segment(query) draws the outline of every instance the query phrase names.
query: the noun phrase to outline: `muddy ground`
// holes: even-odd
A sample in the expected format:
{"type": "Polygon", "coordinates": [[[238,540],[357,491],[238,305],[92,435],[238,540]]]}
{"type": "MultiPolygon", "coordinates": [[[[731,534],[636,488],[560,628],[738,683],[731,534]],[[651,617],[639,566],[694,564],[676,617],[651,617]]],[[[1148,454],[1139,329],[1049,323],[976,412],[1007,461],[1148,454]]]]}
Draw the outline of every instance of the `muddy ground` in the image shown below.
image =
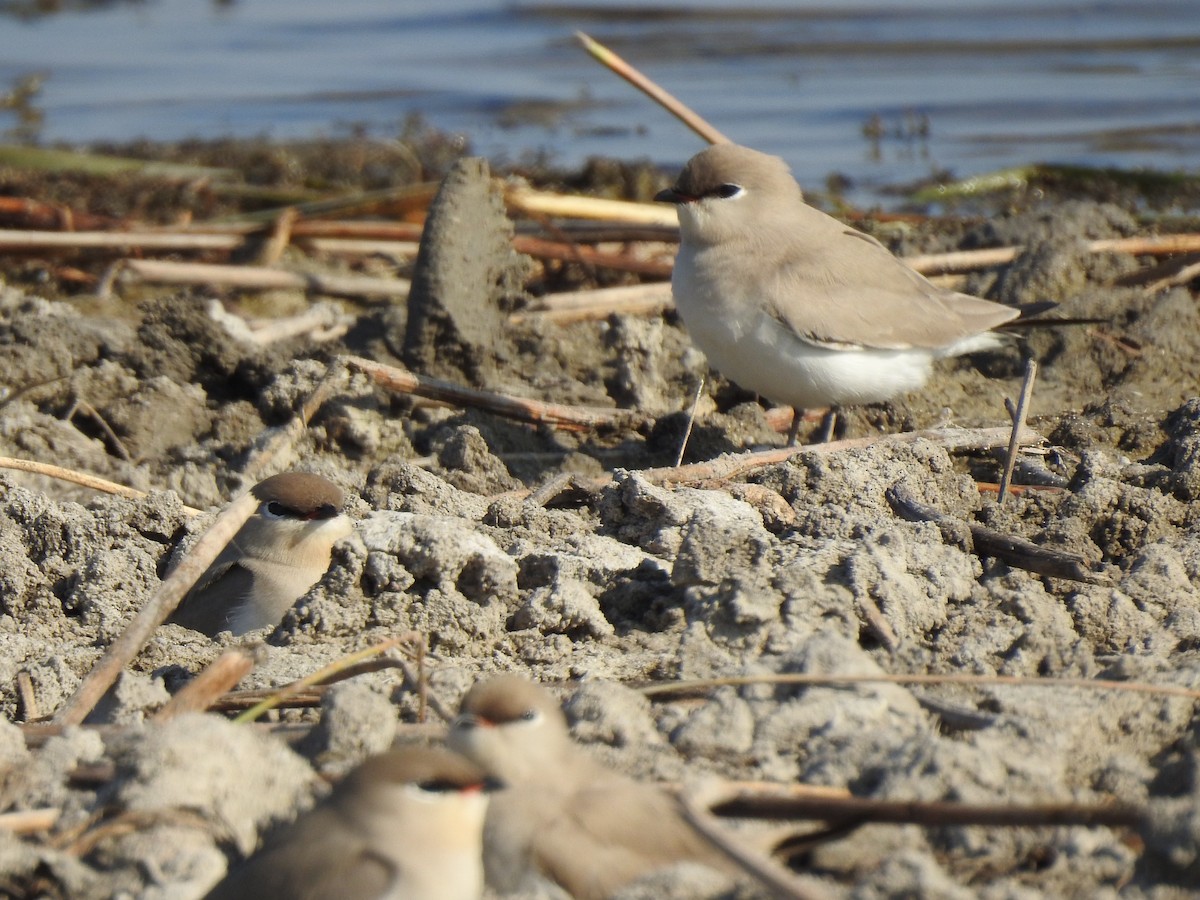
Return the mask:
{"type": "MultiPolygon", "coordinates": [[[[644,778],[683,779],[703,773],[843,787],[862,797],[979,802],[1130,801],[1152,810],[1146,829],[868,826],[812,850],[799,864],[837,897],[1175,897],[1200,881],[1200,806],[1195,702],[1187,697],[1026,687],[721,687],[700,698],[648,701],[635,686],[668,680],[779,673],[969,673],[1127,680],[1200,688],[1200,324],[1193,284],[1155,291],[1121,283],[1149,260],[1085,252],[1086,239],[1146,233],[1129,206],[1055,198],[964,225],[876,231],[903,252],[1020,243],[1028,249],[1010,265],[971,276],[967,289],[1003,301],[1058,300],[1065,315],[1103,317],[1106,323],[1037,332],[1005,349],[943,364],[926,391],[843,416],[839,433],[855,437],[936,426],[1002,426],[1027,353],[1040,362],[1030,421],[1048,443],[1023,461],[1018,480],[1051,486],[997,502],[975,484],[998,479],[996,453],[949,454],[932,440],[794,457],[726,485],[664,487],[638,471],[671,462],[703,361],[674,317],[614,316],[598,323],[505,325],[548,275],[509,251],[499,203],[465,165],[428,236],[410,305],[344,305],[354,324],[338,341],[245,345],[208,315],[212,290],[154,290],[103,304],[56,289],[47,300],[29,286],[27,263],[0,294],[0,453],[80,469],[150,491],[145,500],[114,499],[43,478],[0,472],[0,810],[61,809],[50,832],[0,837],[0,893],[16,896],[196,898],[268,828],[310,802],[321,780],[400,737],[413,740],[416,701],[395,669],[359,676],[327,692],[320,708],[271,714],[291,736],[209,715],[153,725],[146,717],[230,643],[163,625],[88,726],[28,744],[17,724],[58,709],[168,570],[175,548],[206,525],[183,508],[215,509],[241,486],[241,472],[264,432],[285,422],[340,352],[411,365],[444,378],[562,403],[639,409],[650,418],[638,427],[573,433],[388,394],[355,375],[322,407],[284,465],[321,472],[346,488],[358,533],[336,549],[332,568],[274,631],[260,633],[262,660],[243,687],[279,685],[386,637],[417,629],[428,637],[431,690],[451,708],[476,677],[495,671],[523,671],[562,692],[577,737],[614,764],[644,778]],[[971,554],[961,532],[899,518],[884,495],[898,483],[941,512],[1084,557],[1094,583],[1044,577],[971,554]],[[540,506],[522,495],[564,472],[584,477],[540,506]],[[18,673],[29,673],[36,711],[18,695],[18,673]]],[[[782,442],[755,399],[716,377],[706,386],[689,460],[782,442]]],[[[729,887],[680,879],[676,896],[717,896],[729,887]]],[[[629,896],[665,896],[661,881],[629,896]]]]}

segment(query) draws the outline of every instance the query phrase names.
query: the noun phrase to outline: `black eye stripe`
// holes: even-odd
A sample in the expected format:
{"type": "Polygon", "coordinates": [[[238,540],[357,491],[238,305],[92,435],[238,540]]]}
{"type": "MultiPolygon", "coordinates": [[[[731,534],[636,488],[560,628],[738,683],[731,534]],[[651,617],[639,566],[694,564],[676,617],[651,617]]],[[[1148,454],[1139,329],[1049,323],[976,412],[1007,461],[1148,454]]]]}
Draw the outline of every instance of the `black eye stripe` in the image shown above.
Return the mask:
{"type": "Polygon", "coordinates": [[[468,785],[446,779],[435,779],[420,781],[417,786],[422,790],[427,792],[444,793],[461,791],[468,785]]]}
{"type": "Polygon", "coordinates": [[[264,515],[274,518],[290,518],[308,521],[330,519],[334,518],[340,514],[339,509],[331,504],[325,504],[314,509],[301,510],[290,506],[278,500],[264,502],[260,508],[264,515]]]}

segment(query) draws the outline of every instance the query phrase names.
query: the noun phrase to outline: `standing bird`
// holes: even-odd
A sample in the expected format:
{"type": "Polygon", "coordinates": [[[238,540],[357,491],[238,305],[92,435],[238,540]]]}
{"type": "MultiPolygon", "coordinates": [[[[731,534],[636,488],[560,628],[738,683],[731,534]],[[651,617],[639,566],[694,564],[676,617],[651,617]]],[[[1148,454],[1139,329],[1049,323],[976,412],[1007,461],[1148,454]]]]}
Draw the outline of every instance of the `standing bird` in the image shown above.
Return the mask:
{"type": "Polygon", "coordinates": [[[543,688],[517,676],[501,676],[476,684],[462,699],[460,714],[451,727],[447,744],[507,786],[493,797],[485,826],[484,863],[488,884],[499,891],[513,891],[530,878],[540,876],[559,885],[578,900],[598,900],[655,870],[690,860],[732,874],[741,871],[683,818],[679,803],[662,789],[632,780],[599,764],[572,742],[565,717],[557,702],[543,688]]]}
{"type": "Polygon", "coordinates": [[[672,188],[660,192],[654,199],[676,204],[682,238],[671,281],[675,303],[693,339],[715,368],[743,387],[795,409],[788,445],[795,444],[802,408],[876,403],[921,387],[929,378],[933,360],[996,347],[1002,339],[989,331],[1020,316],[1020,309],[937,287],[903,263],[875,239],[807,205],[784,160],[733,144],[716,144],[690,158],[672,188]]]}
{"type": "Polygon", "coordinates": [[[260,851],[235,868],[207,894],[205,900],[260,900],[267,897],[300,900],[477,900],[483,889],[481,837],[491,781],[475,766],[448,750],[409,746],[368,759],[346,777],[325,800],[274,835],[260,851]]]}
{"type": "Polygon", "coordinates": [[[352,532],[351,522],[341,511],[344,499],[342,490],[330,480],[311,472],[286,472],[260,481],[251,491],[261,504],[185,597],[168,621],[214,636],[226,629],[236,635],[279,623],[286,611],[323,576],[330,564],[333,543],[352,532]]]}

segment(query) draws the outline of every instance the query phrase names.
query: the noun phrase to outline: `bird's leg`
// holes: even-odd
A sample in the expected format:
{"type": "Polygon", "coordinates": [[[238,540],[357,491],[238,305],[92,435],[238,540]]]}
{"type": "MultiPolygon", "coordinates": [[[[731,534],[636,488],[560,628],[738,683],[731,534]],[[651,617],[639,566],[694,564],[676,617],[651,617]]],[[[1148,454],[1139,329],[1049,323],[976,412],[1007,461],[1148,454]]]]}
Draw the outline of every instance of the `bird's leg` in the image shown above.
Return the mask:
{"type": "Polygon", "coordinates": [[[682,463],[694,425],[700,399],[706,380],[706,375],[702,374],[698,382],[690,409],[684,434],[682,438],[674,465],[678,468],[682,463]]]}
{"type": "Polygon", "coordinates": [[[833,438],[837,420],[838,412],[838,408],[832,405],[825,413],[822,419],[822,426],[818,443],[829,443],[833,438]]]}
{"type": "Polygon", "coordinates": [[[803,417],[803,410],[798,407],[793,407],[793,416],[788,435],[786,447],[790,447],[795,446],[798,434],[799,427],[803,417]]]}

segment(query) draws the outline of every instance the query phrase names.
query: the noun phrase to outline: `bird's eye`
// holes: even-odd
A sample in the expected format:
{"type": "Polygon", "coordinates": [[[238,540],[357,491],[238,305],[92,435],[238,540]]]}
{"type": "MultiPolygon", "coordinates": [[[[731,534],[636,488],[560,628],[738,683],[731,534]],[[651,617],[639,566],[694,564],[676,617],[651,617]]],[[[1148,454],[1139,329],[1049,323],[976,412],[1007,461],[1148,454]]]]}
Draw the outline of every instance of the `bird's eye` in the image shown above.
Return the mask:
{"type": "Polygon", "coordinates": [[[447,779],[440,779],[434,778],[419,782],[418,786],[421,790],[432,793],[445,793],[458,791],[462,789],[462,785],[451,781],[447,779]]]}
{"type": "Polygon", "coordinates": [[[288,514],[288,510],[286,506],[278,501],[268,501],[262,505],[260,509],[264,516],[271,518],[285,518],[288,514]]]}
{"type": "Polygon", "coordinates": [[[739,185],[731,183],[725,183],[714,189],[713,194],[722,199],[730,199],[738,196],[743,192],[743,188],[739,185]]]}
{"type": "Polygon", "coordinates": [[[527,709],[520,714],[520,719],[524,721],[533,721],[537,720],[539,716],[537,710],[533,709],[527,709]]]}

